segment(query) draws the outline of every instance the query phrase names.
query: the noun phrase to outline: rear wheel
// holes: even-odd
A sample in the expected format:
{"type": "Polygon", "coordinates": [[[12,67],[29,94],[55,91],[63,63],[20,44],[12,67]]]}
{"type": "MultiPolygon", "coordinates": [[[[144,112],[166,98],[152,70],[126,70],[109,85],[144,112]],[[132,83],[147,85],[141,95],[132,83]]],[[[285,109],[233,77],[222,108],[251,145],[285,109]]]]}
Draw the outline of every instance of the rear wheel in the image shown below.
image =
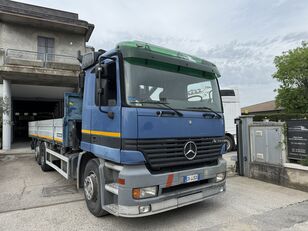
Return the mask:
{"type": "Polygon", "coordinates": [[[46,148],[45,143],[43,143],[41,144],[40,153],[40,163],[42,171],[44,171],[44,172],[53,170],[48,164],[47,166],[46,159],[46,148]]]}
{"type": "Polygon", "coordinates": [[[40,161],[41,163],[40,158],[41,158],[40,155],[40,151],[41,147],[40,149],[40,143],[37,143],[35,147],[35,158],[36,162],[40,165],[40,161]]]}
{"type": "Polygon", "coordinates": [[[103,216],[108,214],[108,212],[102,209],[101,202],[102,200],[101,195],[101,191],[100,187],[101,181],[99,173],[99,163],[98,159],[93,159],[89,160],[85,168],[84,175],[84,193],[87,206],[89,210],[94,216],[99,217],[103,216]]]}
{"type": "Polygon", "coordinates": [[[235,145],[234,142],[233,138],[227,135],[226,135],[224,139],[225,143],[226,141],[227,148],[227,152],[229,152],[233,150],[234,150],[235,145]]]}

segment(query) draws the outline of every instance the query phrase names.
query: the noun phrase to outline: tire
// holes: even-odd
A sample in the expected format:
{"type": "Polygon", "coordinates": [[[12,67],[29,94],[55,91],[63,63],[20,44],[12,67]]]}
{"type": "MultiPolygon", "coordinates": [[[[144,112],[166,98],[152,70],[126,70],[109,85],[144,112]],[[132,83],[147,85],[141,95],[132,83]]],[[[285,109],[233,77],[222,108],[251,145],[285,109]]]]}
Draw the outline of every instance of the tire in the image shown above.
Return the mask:
{"type": "Polygon", "coordinates": [[[40,156],[40,163],[42,171],[47,172],[47,171],[51,171],[53,170],[48,164],[47,166],[46,159],[46,150],[45,143],[41,143],[40,156]]]}
{"type": "Polygon", "coordinates": [[[224,139],[226,143],[227,147],[227,152],[232,152],[230,151],[234,150],[235,145],[234,142],[233,138],[227,135],[226,135],[224,139]]]}
{"type": "Polygon", "coordinates": [[[33,139],[32,138],[31,145],[31,150],[34,150],[36,147],[36,141],[33,139]]]}
{"type": "Polygon", "coordinates": [[[87,206],[89,210],[93,215],[97,217],[101,217],[106,215],[110,213],[102,209],[101,202],[102,201],[101,194],[101,190],[100,186],[101,182],[99,171],[99,162],[97,158],[89,160],[85,168],[84,175],[84,193],[87,206]]]}
{"type": "Polygon", "coordinates": [[[41,163],[40,159],[41,157],[40,158],[41,148],[39,142],[35,148],[35,159],[38,165],[42,164],[41,163]]]}

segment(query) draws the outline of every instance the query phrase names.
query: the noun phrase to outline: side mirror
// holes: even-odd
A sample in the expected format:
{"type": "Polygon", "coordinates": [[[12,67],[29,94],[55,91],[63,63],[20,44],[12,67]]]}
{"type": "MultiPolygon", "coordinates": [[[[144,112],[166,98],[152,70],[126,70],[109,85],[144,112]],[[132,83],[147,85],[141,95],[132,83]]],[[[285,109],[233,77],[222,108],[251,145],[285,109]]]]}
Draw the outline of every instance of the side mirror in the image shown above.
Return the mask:
{"type": "Polygon", "coordinates": [[[95,68],[96,82],[98,83],[96,84],[97,90],[96,88],[97,96],[97,104],[100,108],[101,106],[101,105],[105,104],[107,97],[107,93],[106,88],[108,72],[107,69],[108,68],[106,64],[97,64],[95,68]]]}
{"type": "Polygon", "coordinates": [[[107,104],[108,94],[108,90],[107,81],[109,80],[101,78],[102,79],[98,78],[96,80],[96,105],[100,106],[105,105],[107,104]]]}
{"type": "Polygon", "coordinates": [[[111,79],[116,75],[113,71],[113,64],[115,68],[115,61],[111,58],[105,58],[107,59],[111,59],[112,61],[106,64],[106,63],[101,64],[101,60],[99,60],[99,64],[95,66],[96,84],[96,95],[95,102],[96,100],[96,105],[98,105],[100,111],[107,114],[110,119],[114,119],[114,113],[110,111],[106,111],[102,110],[102,106],[104,105],[108,105],[109,101],[110,89],[109,90],[110,86],[111,79]]]}
{"type": "Polygon", "coordinates": [[[79,75],[78,82],[78,88],[80,92],[82,92],[84,88],[85,74],[84,70],[83,72],[82,70],[79,75]]]}
{"type": "Polygon", "coordinates": [[[100,64],[102,65],[97,65],[95,68],[96,79],[97,78],[102,79],[106,79],[108,76],[108,68],[107,64],[100,64]]]}

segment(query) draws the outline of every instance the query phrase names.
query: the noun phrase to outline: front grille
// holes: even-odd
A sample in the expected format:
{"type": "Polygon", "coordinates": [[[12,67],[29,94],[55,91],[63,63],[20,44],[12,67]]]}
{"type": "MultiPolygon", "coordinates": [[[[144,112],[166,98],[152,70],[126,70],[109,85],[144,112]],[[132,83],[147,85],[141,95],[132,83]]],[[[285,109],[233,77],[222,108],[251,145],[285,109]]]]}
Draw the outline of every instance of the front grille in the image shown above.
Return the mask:
{"type": "Polygon", "coordinates": [[[218,159],[221,155],[221,149],[223,144],[223,137],[218,137],[220,138],[214,137],[216,138],[184,138],[162,139],[153,139],[131,140],[124,140],[122,149],[132,149],[140,151],[144,154],[148,166],[150,170],[155,171],[160,171],[165,170],[172,171],[199,166],[210,165],[214,165],[218,163],[218,159]],[[187,159],[184,154],[184,145],[189,141],[194,141],[197,147],[197,154],[195,158],[191,160],[187,159]]]}

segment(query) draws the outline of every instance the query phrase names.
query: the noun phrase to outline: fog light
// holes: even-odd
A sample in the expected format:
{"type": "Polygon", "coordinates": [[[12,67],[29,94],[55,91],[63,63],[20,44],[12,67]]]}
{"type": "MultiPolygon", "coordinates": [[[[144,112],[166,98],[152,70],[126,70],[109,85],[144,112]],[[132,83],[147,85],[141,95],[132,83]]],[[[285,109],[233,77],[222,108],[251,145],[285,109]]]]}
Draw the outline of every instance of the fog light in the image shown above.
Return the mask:
{"type": "Polygon", "coordinates": [[[216,182],[220,182],[224,180],[226,175],[226,173],[224,172],[222,173],[218,173],[216,176],[216,182]]]}
{"type": "Polygon", "coordinates": [[[157,188],[159,187],[155,186],[151,186],[153,187],[138,188],[134,188],[132,191],[132,197],[135,199],[141,199],[153,197],[157,196],[157,190],[158,192],[157,188]]]}
{"type": "Polygon", "coordinates": [[[145,206],[139,206],[139,212],[140,214],[145,213],[147,213],[151,211],[151,206],[149,205],[145,206]]]}

